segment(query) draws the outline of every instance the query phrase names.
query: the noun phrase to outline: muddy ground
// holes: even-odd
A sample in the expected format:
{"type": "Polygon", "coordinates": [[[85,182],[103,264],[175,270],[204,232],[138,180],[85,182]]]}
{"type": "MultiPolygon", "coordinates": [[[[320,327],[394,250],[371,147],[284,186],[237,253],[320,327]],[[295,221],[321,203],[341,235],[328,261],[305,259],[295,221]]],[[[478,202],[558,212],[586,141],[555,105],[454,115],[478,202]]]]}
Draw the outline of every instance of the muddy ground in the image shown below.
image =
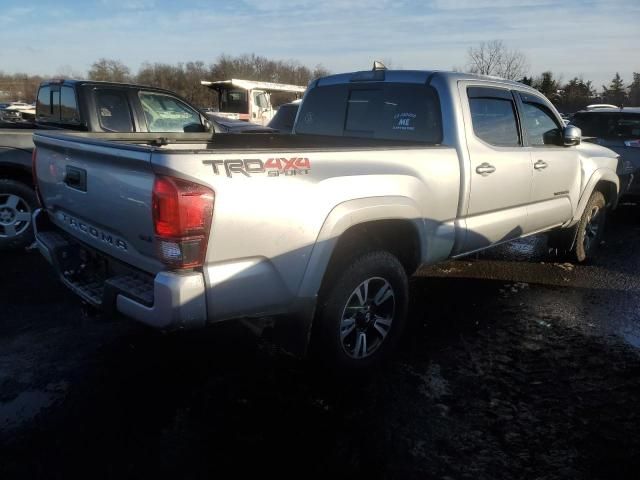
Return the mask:
{"type": "Polygon", "coordinates": [[[640,479],[640,207],[626,205],[610,218],[607,239],[598,262],[587,267],[564,264],[546,254],[544,235],[473,257],[422,270],[412,281],[411,324],[398,355],[390,365],[356,379],[336,381],[281,353],[240,326],[228,325],[185,334],[160,335],[127,320],[109,321],[85,314],[78,300],[60,285],[35,251],[2,256],[0,328],[0,478],[226,478],[256,471],[263,479],[271,476],[451,479],[640,479]]]}

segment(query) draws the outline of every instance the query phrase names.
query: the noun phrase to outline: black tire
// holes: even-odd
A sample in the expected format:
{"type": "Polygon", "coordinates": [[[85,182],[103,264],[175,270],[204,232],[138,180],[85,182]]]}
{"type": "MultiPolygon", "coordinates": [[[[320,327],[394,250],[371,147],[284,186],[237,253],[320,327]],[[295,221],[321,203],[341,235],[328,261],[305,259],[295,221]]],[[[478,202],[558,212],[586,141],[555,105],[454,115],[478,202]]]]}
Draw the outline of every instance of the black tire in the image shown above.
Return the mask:
{"type": "Polygon", "coordinates": [[[603,237],[607,213],[605,198],[601,191],[595,191],[591,195],[580,220],[577,227],[577,233],[572,253],[573,260],[580,262],[587,262],[594,259],[603,237]]]}
{"type": "Polygon", "coordinates": [[[313,351],[317,360],[321,361],[323,365],[341,372],[346,372],[365,369],[379,363],[393,351],[404,329],[408,305],[408,278],[403,266],[395,256],[385,251],[374,251],[362,254],[334,272],[332,285],[320,295],[318,311],[315,320],[313,351]],[[348,333],[343,338],[341,329],[348,333]],[[364,292],[370,287],[365,299],[364,292]],[[352,329],[349,320],[353,320],[352,329]]]}
{"type": "Polygon", "coordinates": [[[24,248],[32,243],[34,239],[32,220],[31,215],[38,205],[37,197],[34,190],[29,186],[21,182],[9,179],[0,179],[0,250],[24,248]]]}

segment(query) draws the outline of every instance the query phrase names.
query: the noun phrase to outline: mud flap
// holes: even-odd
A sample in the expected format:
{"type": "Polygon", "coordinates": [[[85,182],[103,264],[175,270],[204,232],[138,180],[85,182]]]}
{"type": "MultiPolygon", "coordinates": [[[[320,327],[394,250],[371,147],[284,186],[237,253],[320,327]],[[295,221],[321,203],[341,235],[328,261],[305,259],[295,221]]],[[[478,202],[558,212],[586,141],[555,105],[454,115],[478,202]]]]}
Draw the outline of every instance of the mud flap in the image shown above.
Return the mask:
{"type": "Polygon", "coordinates": [[[579,222],[572,227],[561,229],[548,233],[548,247],[558,250],[559,253],[566,253],[571,251],[574,247],[577,235],[579,222]]]}

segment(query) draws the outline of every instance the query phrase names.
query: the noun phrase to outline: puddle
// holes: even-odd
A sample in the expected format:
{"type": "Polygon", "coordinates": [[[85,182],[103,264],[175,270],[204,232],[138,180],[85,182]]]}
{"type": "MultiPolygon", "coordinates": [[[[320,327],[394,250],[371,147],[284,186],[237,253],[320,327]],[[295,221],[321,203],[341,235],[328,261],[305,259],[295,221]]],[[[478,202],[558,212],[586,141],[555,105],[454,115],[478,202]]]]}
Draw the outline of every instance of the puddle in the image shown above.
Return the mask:
{"type": "Polygon", "coordinates": [[[503,244],[481,252],[480,256],[484,258],[517,261],[527,261],[529,262],[540,259],[544,259],[546,252],[546,237],[543,235],[535,235],[503,244]]]}

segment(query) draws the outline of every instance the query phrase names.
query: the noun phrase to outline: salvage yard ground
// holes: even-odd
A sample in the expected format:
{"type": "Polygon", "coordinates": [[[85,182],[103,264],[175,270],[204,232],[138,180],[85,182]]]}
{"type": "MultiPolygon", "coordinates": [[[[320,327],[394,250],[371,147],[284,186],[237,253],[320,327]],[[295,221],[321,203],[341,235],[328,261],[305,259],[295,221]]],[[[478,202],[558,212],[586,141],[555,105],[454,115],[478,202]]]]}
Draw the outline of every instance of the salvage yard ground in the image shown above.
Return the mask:
{"type": "Polygon", "coordinates": [[[392,365],[362,377],[336,381],[298,361],[279,354],[271,344],[257,340],[245,329],[231,324],[192,333],[163,335],[126,320],[108,321],[84,311],[76,298],[57,281],[36,251],[3,256],[0,323],[0,479],[31,478],[210,478],[226,470],[238,477],[251,470],[309,477],[430,478],[472,479],[639,478],[640,461],[640,209],[625,204],[610,219],[607,240],[596,264],[588,266],[566,264],[545,254],[545,237],[537,237],[473,257],[422,270],[412,281],[411,326],[392,365]]]}

